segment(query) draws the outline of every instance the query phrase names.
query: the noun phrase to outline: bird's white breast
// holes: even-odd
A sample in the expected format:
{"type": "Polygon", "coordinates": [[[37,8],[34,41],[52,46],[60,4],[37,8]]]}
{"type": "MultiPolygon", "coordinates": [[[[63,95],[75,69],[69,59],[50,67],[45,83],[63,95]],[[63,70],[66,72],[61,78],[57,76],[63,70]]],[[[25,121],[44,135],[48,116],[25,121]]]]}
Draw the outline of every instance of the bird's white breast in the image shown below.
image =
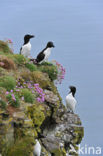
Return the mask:
{"type": "Polygon", "coordinates": [[[41,146],[38,140],[36,140],[36,143],[34,147],[34,156],[40,156],[41,152],[41,146]]]}
{"type": "Polygon", "coordinates": [[[77,102],[75,98],[73,97],[72,93],[71,93],[67,95],[66,98],[66,104],[67,108],[69,108],[74,112],[75,111],[75,107],[77,102]]]}
{"type": "Polygon", "coordinates": [[[48,59],[51,53],[51,48],[47,48],[44,52],[45,56],[44,61],[48,61],[48,59]]]}
{"type": "Polygon", "coordinates": [[[26,57],[30,57],[31,45],[29,41],[28,43],[22,46],[21,54],[25,56],[26,57]]]}

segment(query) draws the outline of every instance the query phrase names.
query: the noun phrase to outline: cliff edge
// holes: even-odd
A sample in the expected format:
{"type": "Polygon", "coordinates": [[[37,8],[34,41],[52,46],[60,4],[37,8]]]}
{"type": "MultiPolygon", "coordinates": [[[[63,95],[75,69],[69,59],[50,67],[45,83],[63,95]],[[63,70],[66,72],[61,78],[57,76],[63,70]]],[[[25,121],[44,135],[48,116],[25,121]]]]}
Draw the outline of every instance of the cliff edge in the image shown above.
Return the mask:
{"type": "Polygon", "coordinates": [[[77,156],[78,147],[84,135],[84,130],[82,126],[81,120],[77,114],[68,113],[63,103],[56,86],[54,82],[60,80],[60,64],[56,63],[45,63],[41,65],[35,65],[28,59],[18,54],[13,54],[12,50],[9,47],[7,42],[0,41],[0,154],[3,156],[33,156],[33,152],[34,146],[36,142],[35,139],[38,139],[42,147],[41,156],[65,156],[70,155],[77,156]]]}

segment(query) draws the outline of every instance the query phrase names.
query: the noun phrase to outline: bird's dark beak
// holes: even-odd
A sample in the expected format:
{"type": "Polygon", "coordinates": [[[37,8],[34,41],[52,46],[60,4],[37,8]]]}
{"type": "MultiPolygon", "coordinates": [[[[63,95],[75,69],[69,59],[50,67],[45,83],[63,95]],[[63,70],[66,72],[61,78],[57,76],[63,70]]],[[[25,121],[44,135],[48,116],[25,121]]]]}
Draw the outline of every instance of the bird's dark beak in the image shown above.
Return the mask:
{"type": "Polygon", "coordinates": [[[34,38],[36,36],[32,35],[31,34],[31,38],[34,38]]]}
{"type": "Polygon", "coordinates": [[[53,49],[55,47],[53,44],[53,49]]]}

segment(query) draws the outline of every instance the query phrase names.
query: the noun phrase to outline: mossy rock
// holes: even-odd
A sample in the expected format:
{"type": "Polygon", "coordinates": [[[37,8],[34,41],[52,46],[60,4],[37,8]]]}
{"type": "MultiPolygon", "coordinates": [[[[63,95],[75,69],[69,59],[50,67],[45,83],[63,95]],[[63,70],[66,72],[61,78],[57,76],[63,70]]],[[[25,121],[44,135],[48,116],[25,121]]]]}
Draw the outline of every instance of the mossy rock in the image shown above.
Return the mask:
{"type": "Polygon", "coordinates": [[[8,53],[12,53],[12,52],[7,43],[3,41],[0,40],[0,51],[6,54],[8,53]]]}
{"type": "Polygon", "coordinates": [[[84,128],[82,127],[74,127],[74,130],[75,136],[72,142],[74,143],[72,144],[77,144],[77,145],[81,143],[82,139],[84,136],[84,128]]]}
{"type": "MultiPolygon", "coordinates": [[[[59,97],[59,103],[63,104],[62,103],[62,99],[58,91],[57,87],[56,87],[54,82],[50,82],[50,85],[49,90],[50,90],[56,95],[59,97]]],[[[48,89],[48,88],[47,87],[47,89],[48,89]]]]}
{"type": "Polygon", "coordinates": [[[40,127],[45,119],[44,111],[44,107],[38,103],[34,104],[31,106],[27,108],[27,112],[28,118],[30,118],[33,122],[35,133],[38,132],[40,132],[40,127]]]}
{"type": "MultiPolygon", "coordinates": [[[[34,138],[30,137],[24,137],[24,138],[17,140],[13,146],[8,147],[7,151],[6,156],[28,156],[32,155],[33,151],[33,144],[35,143],[34,138]]],[[[5,156],[4,153],[3,156],[5,156]]]]}
{"type": "Polygon", "coordinates": [[[14,143],[13,129],[12,125],[11,127],[12,118],[6,117],[8,118],[4,118],[3,116],[2,121],[0,124],[0,153],[3,153],[3,151],[5,156],[6,154],[5,153],[8,145],[12,144],[13,141],[14,143]]]}
{"type": "Polygon", "coordinates": [[[69,154],[74,156],[78,156],[78,152],[79,148],[76,144],[73,144],[74,150],[76,151],[72,152],[74,151],[69,151],[71,149],[68,149],[68,150],[69,154]]]}
{"type": "Polygon", "coordinates": [[[53,156],[66,156],[66,152],[65,149],[61,150],[62,149],[54,149],[51,153],[55,155],[53,156]]]}
{"type": "Polygon", "coordinates": [[[49,156],[51,154],[49,153],[48,152],[42,145],[42,150],[43,156],[46,155],[44,156],[49,156]]]}

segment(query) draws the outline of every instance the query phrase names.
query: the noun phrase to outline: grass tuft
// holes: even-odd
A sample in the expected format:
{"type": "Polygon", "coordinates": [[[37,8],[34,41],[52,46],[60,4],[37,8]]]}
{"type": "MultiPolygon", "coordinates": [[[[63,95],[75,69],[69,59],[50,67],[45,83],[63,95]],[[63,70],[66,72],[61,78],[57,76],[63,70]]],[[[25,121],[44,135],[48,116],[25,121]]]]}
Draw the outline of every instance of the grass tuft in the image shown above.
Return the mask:
{"type": "Polygon", "coordinates": [[[3,100],[2,99],[0,96],[0,106],[2,109],[6,109],[7,103],[3,100]]]}
{"type": "Polygon", "coordinates": [[[39,67],[39,70],[43,72],[48,74],[48,75],[51,80],[52,81],[56,80],[58,75],[57,67],[53,65],[43,65],[39,67]]]}
{"type": "Polygon", "coordinates": [[[2,52],[7,54],[8,53],[12,53],[11,50],[6,42],[0,40],[0,52],[2,52]]]}
{"type": "Polygon", "coordinates": [[[9,91],[15,88],[16,86],[16,82],[14,78],[15,77],[9,76],[2,76],[4,77],[0,77],[0,87],[4,87],[5,88],[9,91]]]}
{"type": "Polygon", "coordinates": [[[24,101],[29,103],[33,103],[35,99],[31,91],[25,88],[26,89],[22,89],[22,96],[24,97],[24,101]]]}
{"type": "Polygon", "coordinates": [[[25,64],[26,68],[27,68],[32,72],[37,70],[37,67],[32,63],[27,63],[25,64]]]}
{"type": "Polygon", "coordinates": [[[7,95],[7,97],[9,104],[10,104],[14,107],[19,107],[20,105],[20,101],[18,96],[13,94],[13,97],[12,94],[11,93],[7,95]],[[14,98],[15,98],[15,99],[14,100],[14,98]]]}
{"type": "Polygon", "coordinates": [[[26,65],[24,64],[28,61],[27,60],[24,56],[19,54],[14,54],[16,55],[13,55],[14,60],[16,64],[21,65],[26,65]]]}
{"type": "Polygon", "coordinates": [[[14,61],[6,56],[0,55],[0,67],[7,69],[16,69],[16,65],[15,65],[14,61]]]}

